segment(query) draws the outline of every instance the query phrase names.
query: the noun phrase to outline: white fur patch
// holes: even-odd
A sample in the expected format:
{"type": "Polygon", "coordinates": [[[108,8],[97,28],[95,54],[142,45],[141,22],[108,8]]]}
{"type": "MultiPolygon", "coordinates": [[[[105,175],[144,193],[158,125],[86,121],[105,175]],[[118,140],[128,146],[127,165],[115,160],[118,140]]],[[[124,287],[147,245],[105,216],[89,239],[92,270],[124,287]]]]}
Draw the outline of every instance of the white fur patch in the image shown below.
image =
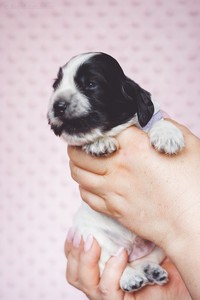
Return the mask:
{"type": "Polygon", "coordinates": [[[117,140],[111,137],[104,137],[99,139],[98,139],[91,143],[84,145],[82,148],[86,153],[91,155],[98,156],[107,155],[111,154],[117,150],[118,146],[117,144],[117,140]]]}
{"type": "Polygon", "coordinates": [[[69,145],[78,146],[82,146],[86,144],[94,142],[94,140],[98,139],[99,138],[103,137],[103,135],[100,129],[92,129],[90,133],[74,135],[68,134],[64,131],[61,135],[61,136],[69,145]]]}
{"type": "Polygon", "coordinates": [[[148,133],[150,140],[151,143],[158,151],[163,152],[167,154],[175,154],[179,152],[183,149],[185,144],[184,142],[184,138],[182,133],[175,125],[168,121],[164,120],[161,120],[156,123],[153,126],[148,133]]]}
{"type": "MultiPolygon", "coordinates": [[[[88,236],[92,234],[98,242],[101,247],[101,255],[99,263],[100,273],[102,273],[106,263],[111,256],[115,255],[120,248],[123,247],[127,250],[129,254],[132,253],[133,247],[138,237],[132,232],[113,219],[105,215],[92,210],[88,205],[83,202],[80,208],[77,212],[74,219],[74,228],[78,230],[85,241],[88,236]]],[[[156,247],[149,254],[139,259],[128,263],[121,278],[120,282],[121,288],[127,291],[135,291],[141,288],[145,285],[157,283],[158,284],[164,284],[167,280],[167,272],[161,268],[158,264],[162,262],[165,256],[164,252],[160,248],[156,247]],[[145,272],[148,266],[148,276],[153,276],[155,270],[158,275],[156,279],[149,280],[145,272]]]]}
{"type": "Polygon", "coordinates": [[[88,53],[79,55],[71,59],[62,69],[63,73],[63,77],[60,83],[58,88],[54,91],[50,99],[49,110],[48,114],[51,120],[51,124],[56,125],[60,124],[59,118],[55,117],[53,107],[54,104],[57,99],[65,99],[68,104],[68,108],[65,113],[65,117],[69,119],[76,117],[81,117],[87,115],[91,107],[90,103],[86,96],[81,93],[78,89],[74,81],[74,77],[77,71],[81,64],[82,64],[94,55],[94,53],[88,53]]]}
{"type": "Polygon", "coordinates": [[[61,137],[70,145],[78,146],[82,146],[89,143],[89,144],[94,142],[97,140],[104,138],[113,137],[115,136],[125,129],[132,125],[137,124],[137,117],[134,117],[126,123],[115,127],[112,129],[104,133],[100,130],[102,129],[94,129],[89,132],[90,133],[74,135],[68,134],[65,132],[62,133],[61,137]]]}

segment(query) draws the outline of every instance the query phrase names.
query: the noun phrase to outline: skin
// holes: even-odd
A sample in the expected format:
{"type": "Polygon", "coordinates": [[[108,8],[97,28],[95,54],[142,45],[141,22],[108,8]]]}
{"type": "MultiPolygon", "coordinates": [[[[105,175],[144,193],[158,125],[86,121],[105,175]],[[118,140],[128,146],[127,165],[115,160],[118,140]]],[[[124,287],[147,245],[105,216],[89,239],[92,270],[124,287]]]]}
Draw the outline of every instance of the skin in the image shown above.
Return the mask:
{"type": "MultiPolygon", "coordinates": [[[[200,268],[199,250],[200,246],[200,223],[199,219],[200,213],[200,140],[186,128],[174,122],[183,132],[185,138],[186,148],[180,153],[170,157],[164,154],[159,153],[150,145],[148,135],[135,127],[131,127],[121,133],[117,138],[119,150],[109,157],[103,157],[97,158],[89,156],[76,147],[68,147],[72,177],[79,185],[82,198],[87,203],[95,210],[109,215],[142,237],[152,241],[164,250],[179,272],[193,300],[200,298],[200,289],[197,275],[200,268]]],[[[177,272],[174,266],[169,262],[165,262],[172,273],[171,279],[173,288],[173,274],[177,272]]],[[[157,290],[161,287],[150,287],[136,293],[133,297],[150,289],[157,290]]],[[[124,298],[114,298],[118,299],[141,299],[139,298],[127,298],[124,294],[124,298]]],[[[186,292],[183,282],[179,280],[180,285],[186,292]]],[[[166,287],[162,287],[162,293],[167,293],[166,287]]],[[[189,299],[177,296],[173,299],[189,299]]],[[[89,298],[91,299],[104,299],[104,298],[89,298]]],[[[159,297],[153,299],[166,299],[159,297]]],[[[68,253],[74,252],[70,250],[68,253]]]]}
{"type": "Polygon", "coordinates": [[[95,239],[93,242],[90,249],[87,251],[84,250],[84,243],[82,238],[79,246],[73,244],[73,240],[67,239],[65,245],[65,252],[68,259],[67,270],[66,276],[69,283],[86,294],[90,300],[143,300],[147,299],[162,300],[175,300],[179,299],[184,300],[192,300],[178,272],[172,263],[168,259],[163,263],[163,267],[168,271],[170,280],[165,286],[148,286],[135,293],[126,293],[121,290],[119,285],[119,281],[127,262],[127,255],[126,251],[122,251],[119,256],[113,257],[109,260],[101,277],[99,275],[98,261],[100,256],[100,248],[95,239]]]}

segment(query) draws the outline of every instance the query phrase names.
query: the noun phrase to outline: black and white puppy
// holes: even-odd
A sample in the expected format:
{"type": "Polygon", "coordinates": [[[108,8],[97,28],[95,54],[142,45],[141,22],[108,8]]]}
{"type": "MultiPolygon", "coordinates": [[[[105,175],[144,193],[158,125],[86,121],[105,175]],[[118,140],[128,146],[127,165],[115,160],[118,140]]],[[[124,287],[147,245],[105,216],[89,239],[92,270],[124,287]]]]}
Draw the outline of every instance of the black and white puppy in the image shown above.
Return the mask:
{"type": "MultiPolygon", "coordinates": [[[[122,69],[116,60],[107,54],[99,52],[81,54],[72,58],[68,63],[59,69],[58,75],[53,85],[54,90],[50,102],[48,112],[48,120],[55,134],[62,137],[69,145],[81,146],[89,154],[98,156],[109,155],[118,149],[114,136],[129,126],[134,125],[148,132],[151,144],[159,151],[169,154],[176,154],[184,148],[184,139],[180,130],[171,123],[163,119],[158,104],[152,101],[150,93],[143,89],[132,80],[126,77],[122,69]]],[[[107,261],[120,247],[124,247],[129,252],[129,261],[120,281],[121,288],[125,291],[135,291],[148,284],[157,284],[161,285],[167,282],[169,274],[159,265],[163,260],[165,256],[162,250],[150,242],[142,239],[111,218],[94,211],[83,202],[75,217],[74,226],[82,235],[85,240],[90,233],[96,238],[102,249],[99,264],[101,273],[107,261]]]]}

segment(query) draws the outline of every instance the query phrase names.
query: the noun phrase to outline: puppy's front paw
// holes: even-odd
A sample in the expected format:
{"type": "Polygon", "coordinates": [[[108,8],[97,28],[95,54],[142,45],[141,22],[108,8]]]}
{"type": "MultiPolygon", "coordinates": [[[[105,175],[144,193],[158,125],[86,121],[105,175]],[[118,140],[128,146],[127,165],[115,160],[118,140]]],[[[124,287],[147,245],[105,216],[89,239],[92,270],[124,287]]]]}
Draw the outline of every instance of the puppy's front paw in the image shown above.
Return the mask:
{"type": "Polygon", "coordinates": [[[185,144],[184,142],[184,138],[182,132],[174,125],[170,122],[165,120],[161,120],[154,124],[154,125],[150,130],[148,134],[149,134],[151,144],[159,151],[168,154],[175,154],[179,152],[183,149],[185,144]]]}
{"type": "Polygon", "coordinates": [[[114,138],[108,137],[104,138],[101,138],[92,143],[84,145],[82,148],[86,153],[95,156],[104,156],[109,155],[116,151],[117,149],[117,142],[114,138]]]}

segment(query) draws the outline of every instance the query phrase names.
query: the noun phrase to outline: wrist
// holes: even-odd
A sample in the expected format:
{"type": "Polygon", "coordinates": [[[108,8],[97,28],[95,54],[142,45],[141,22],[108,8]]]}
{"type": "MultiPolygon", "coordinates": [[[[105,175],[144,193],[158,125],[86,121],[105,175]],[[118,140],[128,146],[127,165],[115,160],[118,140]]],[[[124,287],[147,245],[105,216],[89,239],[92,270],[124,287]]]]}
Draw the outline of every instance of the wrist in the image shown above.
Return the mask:
{"type": "Polygon", "coordinates": [[[199,219],[200,211],[196,210],[196,212],[189,211],[191,212],[187,214],[187,216],[183,214],[182,216],[178,218],[174,224],[172,224],[171,228],[164,238],[162,246],[166,253],[169,258],[173,260],[174,258],[178,258],[181,254],[182,252],[186,257],[189,250],[194,248],[194,252],[195,250],[195,246],[198,247],[198,251],[199,253],[200,245],[200,223],[199,219]]]}
{"type": "Polygon", "coordinates": [[[200,269],[200,258],[199,254],[200,244],[200,228],[194,234],[194,230],[191,229],[186,231],[184,235],[181,235],[176,238],[168,244],[166,250],[166,254],[175,266],[179,272],[193,300],[198,300],[200,295],[199,281],[199,277],[197,275],[200,269]]]}

